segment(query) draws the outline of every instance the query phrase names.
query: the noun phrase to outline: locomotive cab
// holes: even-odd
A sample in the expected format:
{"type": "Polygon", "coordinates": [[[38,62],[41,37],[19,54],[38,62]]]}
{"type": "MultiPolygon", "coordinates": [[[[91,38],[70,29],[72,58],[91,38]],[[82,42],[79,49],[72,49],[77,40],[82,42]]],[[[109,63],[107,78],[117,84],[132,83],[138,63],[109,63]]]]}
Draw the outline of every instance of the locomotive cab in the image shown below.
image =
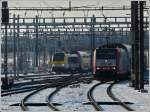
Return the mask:
{"type": "Polygon", "coordinates": [[[101,49],[96,49],[94,52],[94,57],[93,62],[94,60],[93,64],[94,72],[93,70],[94,76],[97,79],[101,78],[99,79],[109,79],[107,80],[115,78],[115,75],[117,71],[117,49],[113,48],[101,48],[103,49],[99,48],[101,49]]]}
{"type": "Polygon", "coordinates": [[[52,68],[54,72],[65,72],[66,66],[67,61],[65,53],[61,52],[57,52],[59,53],[55,53],[53,57],[53,61],[52,68]]]}

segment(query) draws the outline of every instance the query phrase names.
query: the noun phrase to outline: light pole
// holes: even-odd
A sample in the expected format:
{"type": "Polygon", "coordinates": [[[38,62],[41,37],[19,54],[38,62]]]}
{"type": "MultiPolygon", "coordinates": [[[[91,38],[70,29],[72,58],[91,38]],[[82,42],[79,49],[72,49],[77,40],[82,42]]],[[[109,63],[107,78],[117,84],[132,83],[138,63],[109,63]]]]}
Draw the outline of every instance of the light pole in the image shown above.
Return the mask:
{"type": "Polygon", "coordinates": [[[8,88],[8,77],[7,64],[7,56],[8,58],[7,53],[7,22],[5,25],[5,30],[4,43],[4,68],[5,80],[5,84],[7,90],[8,88]]]}
{"type": "MultiPolygon", "coordinates": [[[[150,0],[149,1],[149,30],[150,28],[150,0]]],[[[149,66],[149,94],[150,92],[150,65],[149,66]]],[[[149,31],[149,45],[150,43],[150,29],[149,31]]],[[[149,53],[147,54],[149,54],[150,53],[150,45],[149,47],[149,53]]],[[[149,63],[150,64],[150,59],[149,55],[147,56],[149,57],[149,63]]]]}
{"type": "Polygon", "coordinates": [[[5,30],[4,43],[4,67],[5,81],[5,89],[8,89],[8,77],[7,74],[8,76],[7,69],[7,57],[8,59],[7,54],[7,26],[9,23],[9,11],[7,1],[3,1],[2,4],[2,24],[6,25],[5,26],[5,30]]]}
{"type": "Polygon", "coordinates": [[[93,17],[91,19],[91,24],[92,22],[91,27],[91,35],[92,33],[91,38],[91,71],[93,74],[93,67],[92,69],[93,61],[93,52],[95,48],[95,36],[94,29],[95,31],[94,27],[96,20],[95,16],[93,14],[93,17]]]}

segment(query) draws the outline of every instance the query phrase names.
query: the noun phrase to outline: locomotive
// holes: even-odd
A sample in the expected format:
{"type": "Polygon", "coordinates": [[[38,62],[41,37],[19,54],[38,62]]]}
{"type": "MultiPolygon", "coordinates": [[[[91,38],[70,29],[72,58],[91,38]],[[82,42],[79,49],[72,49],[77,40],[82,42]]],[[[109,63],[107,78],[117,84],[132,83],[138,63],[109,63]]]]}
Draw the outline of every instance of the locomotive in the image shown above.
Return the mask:
{"type": "Polygon", "coordinates": [[[131,47],[127,45],[119,44],[114,44],[110,45],[105,45],[98,48],[94,50],[93,61],[93,70],[94,78],[100,80],[112,80],[121,79],[125,79],[129,78],[129,76],[131,72],[131,57],[130,53],[131,51],[131,47]]]}
{"type": "Polygon", "coordinates": [[[67,67],[67,57],[66,53],[62,52],[56,52],[53,56],[52,62],[53,60],[52,64],[52,68],[54,72],[65,72],[67,67]]]}
{"type": "Polygon", "coordinates": [[[73,52],[57,52],[53,55],[52,60],[53,61],[48,63],[51,64],[52,64],[52,71],[57,72],[61,72],[65,73],[70,72],[84,72],[89,70],[90,66],[90,56],[87,52],[83,51],[75,51],[73,52]]]}

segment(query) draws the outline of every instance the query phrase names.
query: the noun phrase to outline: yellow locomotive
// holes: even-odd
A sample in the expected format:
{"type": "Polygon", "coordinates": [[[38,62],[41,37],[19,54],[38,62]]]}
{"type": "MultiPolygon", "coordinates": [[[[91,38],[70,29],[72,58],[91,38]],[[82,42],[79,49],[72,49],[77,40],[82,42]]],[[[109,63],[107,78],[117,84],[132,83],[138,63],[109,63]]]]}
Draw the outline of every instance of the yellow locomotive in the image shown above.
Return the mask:
{"type": "Polygon", "coordinates": [[[52,60],[53,61],[48,63],[52,65],[52,71],[57,72],[66,72],[67,68],[68,70],[67,58],[67,54],[64,52],[57,52],[53,55],[52,60]]]}

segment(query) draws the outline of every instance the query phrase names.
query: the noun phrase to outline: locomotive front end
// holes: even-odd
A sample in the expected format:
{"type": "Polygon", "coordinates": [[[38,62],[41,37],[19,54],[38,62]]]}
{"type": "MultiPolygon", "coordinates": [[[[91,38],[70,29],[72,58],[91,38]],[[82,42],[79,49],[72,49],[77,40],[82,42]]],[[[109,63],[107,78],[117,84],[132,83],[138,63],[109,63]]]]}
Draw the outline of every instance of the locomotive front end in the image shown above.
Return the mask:
{"type": "Polygon", "coordinates": [[[117,71],[117,53],[116,49],[110,48],[102,48],[104,49],[99,48],[101,49],[96,49],[95,54],[94,53],[95,57],[94,61],[95,59],[94,65],[95,63],[94,68],[94,77],[97,79],[102,79],[107,80],[115,78],[115,75],[117,71]]]}

